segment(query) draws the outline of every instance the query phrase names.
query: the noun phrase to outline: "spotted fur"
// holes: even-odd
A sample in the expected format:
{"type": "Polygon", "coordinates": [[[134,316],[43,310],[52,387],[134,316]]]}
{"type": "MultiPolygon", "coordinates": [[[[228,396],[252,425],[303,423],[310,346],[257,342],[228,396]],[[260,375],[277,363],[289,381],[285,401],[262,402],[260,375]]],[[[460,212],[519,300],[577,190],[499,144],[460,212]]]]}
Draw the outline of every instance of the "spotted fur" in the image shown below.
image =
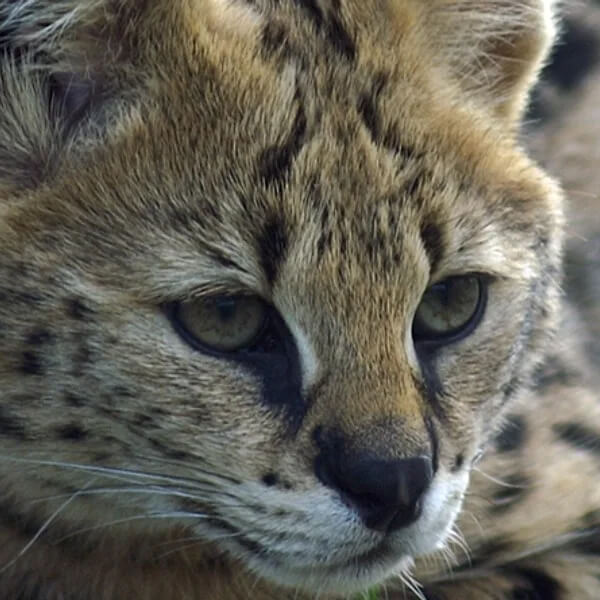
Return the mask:
{"type": "Polygon", "coordinates": [[[384,581],[390,598],[414,593],[432,600],[506,600],[520,598],[591,600],[597,598],[600,491],[597,486],[599,409],[586,379],[586,352],[570,340],[579,315],[561,308],[562,195],[555,183],[526,155],[518,139],[520,121],[555,34],[554,6],[550,0],[384,0],[175,0],[32,0],[0,4],[0,597],[33,600],[205,599],[347,597],[384,581]],[[390,533],[368,528],[337,487],[318,472],[325,451],[337,461],[367,451],[389,462],[425,457],[434,474],[415,521],[390,533]],[[187,344],[173,325],[173,303],[209,295],[254,293],[270,303],[286,360],[216,356],[187,344]],[[452,275],[479,273],[488,284],[488,298],[482,322],[465,338],[442,348],[416,347],[411,336],[412,317],[427,287],[452,275]],[[471,556],[445,556],[462,534],[471,556]],[[562,318],[565,335],[551,337],[562,318]]]}

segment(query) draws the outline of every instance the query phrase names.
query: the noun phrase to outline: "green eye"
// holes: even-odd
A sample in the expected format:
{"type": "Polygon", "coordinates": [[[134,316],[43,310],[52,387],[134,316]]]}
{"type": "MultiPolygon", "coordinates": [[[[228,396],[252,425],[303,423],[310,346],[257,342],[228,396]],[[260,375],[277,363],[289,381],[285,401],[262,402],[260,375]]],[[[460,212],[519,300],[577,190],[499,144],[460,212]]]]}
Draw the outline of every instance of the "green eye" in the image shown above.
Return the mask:
{"type": "Polygon", "coordinates": [[[440,344],[453,342],[471,333],[480,321],[484,311],[486,299],[486,288],[480,276],[476,275],[454,276],[433,285],[427,289],[416,312],[413,324],[413,338],[415,342],[430,342],[440,344]]]}
{"type": "Polygon", "coordinates": [[[207,298],[176,304],[172,310],[171,317],[177,331],[191,344],[220,352],[233,352],[247,348],[259,337],[265,327],[268,311],[264,302],[255,296],[215,296],[207,298]]]}

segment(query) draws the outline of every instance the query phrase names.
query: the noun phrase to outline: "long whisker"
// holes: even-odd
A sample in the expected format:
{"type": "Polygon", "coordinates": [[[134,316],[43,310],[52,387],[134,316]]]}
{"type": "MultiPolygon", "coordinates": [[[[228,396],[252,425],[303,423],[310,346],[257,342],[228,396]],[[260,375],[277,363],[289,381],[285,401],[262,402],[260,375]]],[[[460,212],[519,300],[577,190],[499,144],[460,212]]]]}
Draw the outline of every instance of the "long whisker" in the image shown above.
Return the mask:
{"type": "Polygon", "coordinates": [[[121,478],[125,476],[142,479],[160,481],[180,485],[187,485],[197,483],[194,479],[175,477],[128,469],[116,468],[57,461],[26,459],[4,456],[0,456],[0,460],[9,461],[40,466],[48,466],[83,471],[111,478],[118,478],[124,481],[132,482],[121,478]]]}
{"type": "Polygon", "coordinates": [[[226,539],[241,537],[243,533],[239,532],[237,533],[232,533],[221,536],[207,540],[198,537],[196,538],[184,538],[178,542],[181,542],[186,540],[190,540],[193,542],[188,544],[184,544],[179,547],[169,550],[161,554],[156,557],[158,559],[171,555],[189,548],[226,539]]]}
{"type": "Polygon", "coordinates": [[[403,584],[420,600],[427,600],[423,593],[420,585],[417,580],[412,577],[409,573],[403,573],[399,575],[403,584]]]}
{"type": "Polygon", "coordinates": [[[165,464],[180,467],[185,469],[196,475],[201,474],[208,475],[212,478],[222,481],[227,481],[233,484],[239,484],[240,481],[218,472],[216,466],[214,471],[203,468],[204,461],[190,464],[189,460],[187,461],[171,459],[167,459],[162,457],[152,456],[148,456],[137,454],[131,455],[136,459],[148,462],[165,464]]]}
{"type": "MultiPolygon", "coordinates": [[[[115,494],[141,494],[162,495],[185,498],[200,501],[205,501],[205,499],[197,495],[192,494],[173,489],[161,487],[111,487],[107,488],[97,488],[76,492],[78,496],[104,495],[115,494]]],[[[29,504],[35,504],[48,501],[61,499],[72,495],[70,494],[59,494],[50,496],[42,497],[31,500],[29,504]]]]}
{"type": "Polygon", "coordinates": [[[505,482],[486,473],[476,466],[472,470],[478,473],[490,481],[504,487],[511,488],[523,489],[527,487],[527,486],[505,482]]]}
{"type": "Polygon", "coordinates": [[[135,521],[142,520],[181,518],[190,518],[198,520],[209,519],[211,516],[200,513],[196,513],[177,511],[167,512],[144,513],[128,517],[105,522],[101,524],[79,529],[57,539],[53,540],[53,544],[58,544],[66,540],[81,534],[100,529],[135,521]]]}
{"type": "MultiPolygon", "coordinates": [[[[74,493],[54,511],[38,530],[32,538],[21,550],[14,559],[11,560],[0,569],[0,574],[4,572],[18,561],[35,543],[60,513],[67,508],[70,503],[78,496],[81,490],[79,490],[74,493]]],[[[88,484],[91,485],[93,481],[88,484]]]]}

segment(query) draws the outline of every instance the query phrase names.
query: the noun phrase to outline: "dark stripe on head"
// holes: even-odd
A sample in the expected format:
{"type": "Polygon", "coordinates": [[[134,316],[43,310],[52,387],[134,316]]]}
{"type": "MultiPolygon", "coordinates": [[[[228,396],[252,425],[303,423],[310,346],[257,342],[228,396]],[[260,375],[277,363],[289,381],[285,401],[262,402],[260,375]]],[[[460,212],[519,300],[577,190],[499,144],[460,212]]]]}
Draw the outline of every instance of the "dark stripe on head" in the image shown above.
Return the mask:
{"type": "Polygon", "coordinates": [[[276,280],[280,264],[284,260],[288,245],[288,239],[285,226],[281,218],[277,216],[273,216],[265,224],[257,241],[261,265],[268,281],[271,286],[276,280]]]}
{"type": "Polygon", "coordinates": [[[354,41],[340,20],[331,14],[327,28],[327,38],[331,45],[343,56],[350,61],[354,60],[356,53],[356,46],[354,41]]]}
{"type": "Polygon", "coordinates": [[[577,449],[587,451],[600,457],[600,432],[594,430],[587,426],[580,423],[571,422],[565,423],[558,423],[553,426],[553,430],[559,439],[577,449]]]}
{"type": "Polygon", "coordinates": [[[299,107],[297,112],[290,132],[286,141],[281,145],[274,145],[269,147],[262,152],[258,160],[258,172],[260,177],[267,186],[284,180],[288,177],[293,161],[303,145],[307,126],[306,117],[303,108],[299,107]]]}
{"type": "Polygon", "coordinates": [[[386,82],[386,74],[380,73],[375,76],[371,90],[360,95],[357,107],[358,112],[366,127],[369,131],[374,142],[378,144],[382,142],[381,137],[381,119],[377,109],[377,100],[386,82]]]}
{"type": "Polygon", "coordinates": [[[356,53],[356,46],[354,41],[338,16],[332,13],[325,15],[319,6],[316,0],[295,0],[296,4],[299,6],[312,22],[317,32],[324,32],[326,39],[333,49],[344,57],[349,60],[354,60],[356,53]]]}
{"type": "Polygon", "coordinates": [[[324,17],[323,13],[316,0],[295,0],[296,4],[303,10],[313,23],[317,29],[321,29],[323,25],[324,21],[324,17]]]}
{"type": "Polygon", "coordinates": [[[421,237],[430,265],[431,272],[435,272],[443,256],[444,252],[443,237],[441,231],[437,225],[432,222],[422,223],[420,233],[421,237]]]}
{"type": "Polygon", "coordinates": [[[280,52],[287,53],[286,50],[288,43],[288,37],[287,32],[283,25],[272,21],[265,24],[263,29],[261,38],[263,47],[268,54],[272,54],[280,52]]]}

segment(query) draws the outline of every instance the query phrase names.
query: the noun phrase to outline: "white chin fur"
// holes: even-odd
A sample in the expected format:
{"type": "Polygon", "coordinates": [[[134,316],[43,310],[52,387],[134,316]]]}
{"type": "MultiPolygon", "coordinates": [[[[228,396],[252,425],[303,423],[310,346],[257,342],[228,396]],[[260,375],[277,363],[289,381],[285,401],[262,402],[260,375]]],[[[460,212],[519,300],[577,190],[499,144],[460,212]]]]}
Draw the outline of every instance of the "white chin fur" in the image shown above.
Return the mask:
{"type": "Polygon", "coordinates": [[[317,488],[310,492],[294,493],[270,490],[251,484],[245,485],[242,494],[230,495],[231,505],[226,499],[221,506],[220,517],[245,538],[264,550],[260,552],[251,552],[236,540],[235,536],[217,541],[221,546],[245,562],[252,571],[263,578],[278,584],[315,593],[330,592],[345,594],[360,592],[395,575],[401,575],[411,568],[414,558],[433,552],[444,544],[457,516],[468,481],[468,472],[452,475],[439,471],[424,500],[422,516],[413,524],[386,536],[366,529],[353,512],[340,502],[336,494],[324,488],[317,488]],[[265,509],[257,514],[255,508],[258,503],[265,509]]]}

